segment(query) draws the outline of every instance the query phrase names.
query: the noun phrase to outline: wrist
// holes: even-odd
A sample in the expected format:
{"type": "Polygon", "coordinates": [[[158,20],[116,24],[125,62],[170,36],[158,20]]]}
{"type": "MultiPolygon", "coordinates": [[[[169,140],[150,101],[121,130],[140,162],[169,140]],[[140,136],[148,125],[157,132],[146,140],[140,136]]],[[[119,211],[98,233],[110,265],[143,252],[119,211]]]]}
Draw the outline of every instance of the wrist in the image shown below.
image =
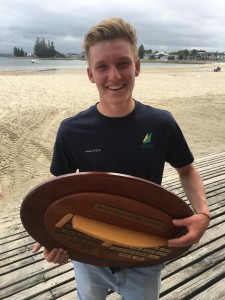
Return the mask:
{"type": "Polygon", "coordinates": [[[197,212],[197,215],[201,214],[207,217],[210,222],[211,218],[210,213],[203,212],[199,212],[198,214],[197,212]]]}

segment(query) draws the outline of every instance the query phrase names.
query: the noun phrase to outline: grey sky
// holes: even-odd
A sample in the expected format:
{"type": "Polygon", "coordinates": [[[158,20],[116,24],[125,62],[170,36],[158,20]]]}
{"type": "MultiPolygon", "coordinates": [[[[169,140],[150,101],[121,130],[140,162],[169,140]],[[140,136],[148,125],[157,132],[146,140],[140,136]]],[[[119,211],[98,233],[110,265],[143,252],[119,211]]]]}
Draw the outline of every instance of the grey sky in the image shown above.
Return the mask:
{"type": "Polygon", "coordinates": [[[33,53],[33,48],[36,38],[45,38],[46,42],[50,40],[54,42],[56,50],[65,53],[71,52],[79,54],[82,50],[82,43],[84,35],[89,28],[105,18],[119,16],[130,22],[135,26],[138,36],[138,45],[143,44],[145,49],[149,49],[163,51],[174,51],[187,48],[204,49],[210,51],[225,51],[225,0],[219,0],[128,0],[115,0],[111,1],[101,0],[46,0],[42,1],[32,0],[0,0],[0,53],[12,53],[14,47],[22,47],[25,52],[33,53]]]}

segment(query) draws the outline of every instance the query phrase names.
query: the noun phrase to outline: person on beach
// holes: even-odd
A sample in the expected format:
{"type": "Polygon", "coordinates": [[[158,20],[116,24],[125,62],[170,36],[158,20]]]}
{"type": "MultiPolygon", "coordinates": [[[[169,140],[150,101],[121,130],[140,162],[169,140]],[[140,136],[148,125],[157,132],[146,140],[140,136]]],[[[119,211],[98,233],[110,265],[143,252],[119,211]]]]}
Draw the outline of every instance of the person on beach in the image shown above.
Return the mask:
{"type": "MultiPolygon", "coordinates": [[[[183,247],[198,243],[209,225],[210,215],[205,195],[203,183],[199,174],[193,164],[194,159],[180,128],[171,114],[167,111],[154,108],[143,104],[132,97],[135,81],[140,72],[140,61],[138,57],[136,32],[132,25],[119,18],[113,18],[104,20],[89,30],[84,39],[84,48],[86,52],[88,63],[87,73],[90,81],[96,85],[99,93],[99,102],[75,116],[62,121],[58,131],[55,143],[51,168],[51,173],[56,176],[77,172],[93,171],[112,172],[134,176],[148,180],[160,185],[162,181],[164,166],[166,161],[177,170],[181,184],[190,202],[195,214],[187,218],[173,221],[174,225],[188,228],[188,233],[180,238],[168,240],[168,247],[183,247]]],[[[161,271],[165,266],[161,264],[148,267],[115,269],[71,261],[74,266],[79,300],[105,300],[109,290],[117,291],[125,300],[158,300],[161,283],[161,271]]],[[[44,256],[47,261],[59,264],[68,263],[68,256],[65,249],[54,249],[50,251],[44,248],[44,256]]],[[[36,243],[32,252],[37,252],[41,247],[40,243],[36,243]]]]}

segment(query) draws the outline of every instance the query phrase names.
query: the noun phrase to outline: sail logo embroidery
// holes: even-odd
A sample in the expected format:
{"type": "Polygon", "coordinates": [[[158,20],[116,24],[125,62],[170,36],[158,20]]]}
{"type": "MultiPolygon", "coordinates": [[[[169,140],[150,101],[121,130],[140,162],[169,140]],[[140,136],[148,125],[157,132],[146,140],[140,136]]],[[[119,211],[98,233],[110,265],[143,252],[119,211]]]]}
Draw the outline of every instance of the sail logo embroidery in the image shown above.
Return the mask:
{"type": "Polygon", "coordinates": [[[142,148],[153,148],[152,137],[153,133],[147,133],[142,142],[141,147],[142,148]]]}

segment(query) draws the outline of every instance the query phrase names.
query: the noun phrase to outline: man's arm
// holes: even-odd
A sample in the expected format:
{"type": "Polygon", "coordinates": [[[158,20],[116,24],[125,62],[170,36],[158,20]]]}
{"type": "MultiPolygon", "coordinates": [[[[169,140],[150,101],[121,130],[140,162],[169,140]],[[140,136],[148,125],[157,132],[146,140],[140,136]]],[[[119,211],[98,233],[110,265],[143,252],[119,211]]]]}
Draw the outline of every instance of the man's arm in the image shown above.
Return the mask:
{"type": "Polygon", "coordinates": [[[179,247],[191,245],[199,242],[199,241],[208,227],[210,219],[210,214],[208,206],[206,199],[204,187],[201,177],[196,169],[193,164],[180,168],[176,169],[179,175],[180,181],[186,195],[196,215],[191,216],[191,217],[179,220],[173,220],[174,225],[187,227],[188,233],[180,238],[169,240],[168,243],[169,247],[179,247]]]}

